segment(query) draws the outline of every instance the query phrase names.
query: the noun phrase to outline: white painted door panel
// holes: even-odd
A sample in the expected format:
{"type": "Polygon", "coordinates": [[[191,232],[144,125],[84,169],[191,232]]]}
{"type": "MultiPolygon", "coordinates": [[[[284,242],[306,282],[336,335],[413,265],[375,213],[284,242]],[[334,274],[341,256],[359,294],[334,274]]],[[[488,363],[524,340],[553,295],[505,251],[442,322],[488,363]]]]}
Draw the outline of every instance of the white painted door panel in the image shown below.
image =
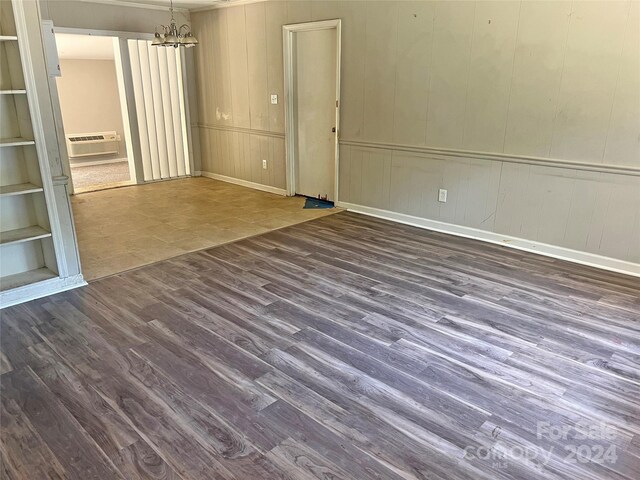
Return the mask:
{"type": "Polygon", "coordinates": [[[330,200],[335,199],[335,151],[336,101],[336,29],[297,32],[295,40],[295,79],[297,131],[297,166],[296,193],[312,197],[325,196],[330,200]]]}

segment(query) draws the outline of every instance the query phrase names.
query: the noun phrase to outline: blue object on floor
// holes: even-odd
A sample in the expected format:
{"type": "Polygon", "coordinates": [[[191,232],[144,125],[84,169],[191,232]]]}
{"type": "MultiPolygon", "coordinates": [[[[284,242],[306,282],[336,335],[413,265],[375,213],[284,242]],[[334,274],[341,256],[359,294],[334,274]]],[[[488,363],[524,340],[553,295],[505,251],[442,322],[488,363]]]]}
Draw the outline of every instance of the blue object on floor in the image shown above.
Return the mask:
{"type": "Polygon", "coordinates": [[[306,198],[305,204],[303,208],[306,209],[319,209],[334,208],[334,203],[329,201],[322,200],[313,198],[306,198]]]}

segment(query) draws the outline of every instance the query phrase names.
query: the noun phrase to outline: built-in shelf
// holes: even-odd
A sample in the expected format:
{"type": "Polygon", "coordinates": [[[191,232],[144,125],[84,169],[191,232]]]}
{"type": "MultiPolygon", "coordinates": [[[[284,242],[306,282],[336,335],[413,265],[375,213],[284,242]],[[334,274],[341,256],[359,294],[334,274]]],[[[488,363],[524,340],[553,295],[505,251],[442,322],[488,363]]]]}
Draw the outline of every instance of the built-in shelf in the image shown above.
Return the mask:
{"type": "Polygon", "coordinates": [[[31,140],[19,137],[13,138],[6,138],[0,139],[0,147],[11,147],[16,146],[31,145],[35,144],[34,140],[31,140]]]}
{"type": "Polygon", "coordinates": [[[0,197],[26,194],[35,193],[43,191],[43,188],[31,183],[24,183],[20,184],[16,184],[3,186],[0,186],[0,197]]]}
{"type": "Polygon", "coordinates": [[[6,231],[4,232],[0,232],[0,245],[5,245],[18,243],[37,240],[42,238],[46,238],[51,236],[50,232],[39,226],[29,226],[29,227],[6,231]]]}
{"type": "Polygon", "coordinates": [[[56,273],[45,267],[7,276],[0,279],[0,291],[5,291],[28,285],[57,277],[56,273]]]}
{"type": "Polygon", "coordinates": [[[72,217],[70,216],[69,200],[64,193],[64,186],[54,186],[48,167],[58,153],[54,152],[55,138],[48,139],[44,132],[55,131],[54,118],[48,115],[52,102],[46,80],[43,85],[38,79],[47,76],[46,54],[40,41],[42,36],[42,25],[37,0],[0,0],[0,309],[85,283],[78,269],[76,256],[68,256],[73,262],[66,266],[62,263],[68,257],[60,255],[73,247],[75,251],[72,217]],[[61,193],[54,195],[54,189],[61,193]]]}

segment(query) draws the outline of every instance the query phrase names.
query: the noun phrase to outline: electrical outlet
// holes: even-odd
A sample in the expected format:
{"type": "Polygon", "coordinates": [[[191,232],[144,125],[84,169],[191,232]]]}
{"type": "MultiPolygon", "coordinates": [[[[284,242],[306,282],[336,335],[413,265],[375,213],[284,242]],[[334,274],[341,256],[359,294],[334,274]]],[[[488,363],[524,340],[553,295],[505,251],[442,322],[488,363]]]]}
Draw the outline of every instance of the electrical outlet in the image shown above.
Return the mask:
{"type": "Polygon", "coordinates": [[[278,95],[276,94],[271,94],[271,104],[275,105],[278,104],[278,95]]]}
{"type": "Polygon", "coordinates": [[[267,161],[268,160],[264,159],[262,161],[262,167],[263,169],[267,169],[267,161]]]}
{"type": "Polygon", "coordinates": [[[439,189],[438,201],[444,203],[448,202],[447,201],[447,190],[445,189],[439,189]]]}

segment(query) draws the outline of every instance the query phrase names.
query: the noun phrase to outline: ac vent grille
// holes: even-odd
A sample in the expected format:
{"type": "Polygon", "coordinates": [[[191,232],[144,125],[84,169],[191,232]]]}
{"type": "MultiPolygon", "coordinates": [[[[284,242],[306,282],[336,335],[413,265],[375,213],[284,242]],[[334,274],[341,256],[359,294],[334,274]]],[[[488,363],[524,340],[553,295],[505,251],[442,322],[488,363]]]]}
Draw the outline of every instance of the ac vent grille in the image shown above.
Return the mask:
{"type": "Polygon", "coordinates": [[[97,132],[75,133],[66,135],[67,141],[67,148],[69,157],[80,157],[98,155],[117,154],[119,150],[117,133],[114,131],[108,131],[106,132],[97,132]]]}
{"type": "Polygon", "coordinates": [[[72,137],[71,136],[68,140],[71,142],[83,141],[92,140],[103,140],[106,138],[102,135],[95,135],[93,136],[72,137]]]}

